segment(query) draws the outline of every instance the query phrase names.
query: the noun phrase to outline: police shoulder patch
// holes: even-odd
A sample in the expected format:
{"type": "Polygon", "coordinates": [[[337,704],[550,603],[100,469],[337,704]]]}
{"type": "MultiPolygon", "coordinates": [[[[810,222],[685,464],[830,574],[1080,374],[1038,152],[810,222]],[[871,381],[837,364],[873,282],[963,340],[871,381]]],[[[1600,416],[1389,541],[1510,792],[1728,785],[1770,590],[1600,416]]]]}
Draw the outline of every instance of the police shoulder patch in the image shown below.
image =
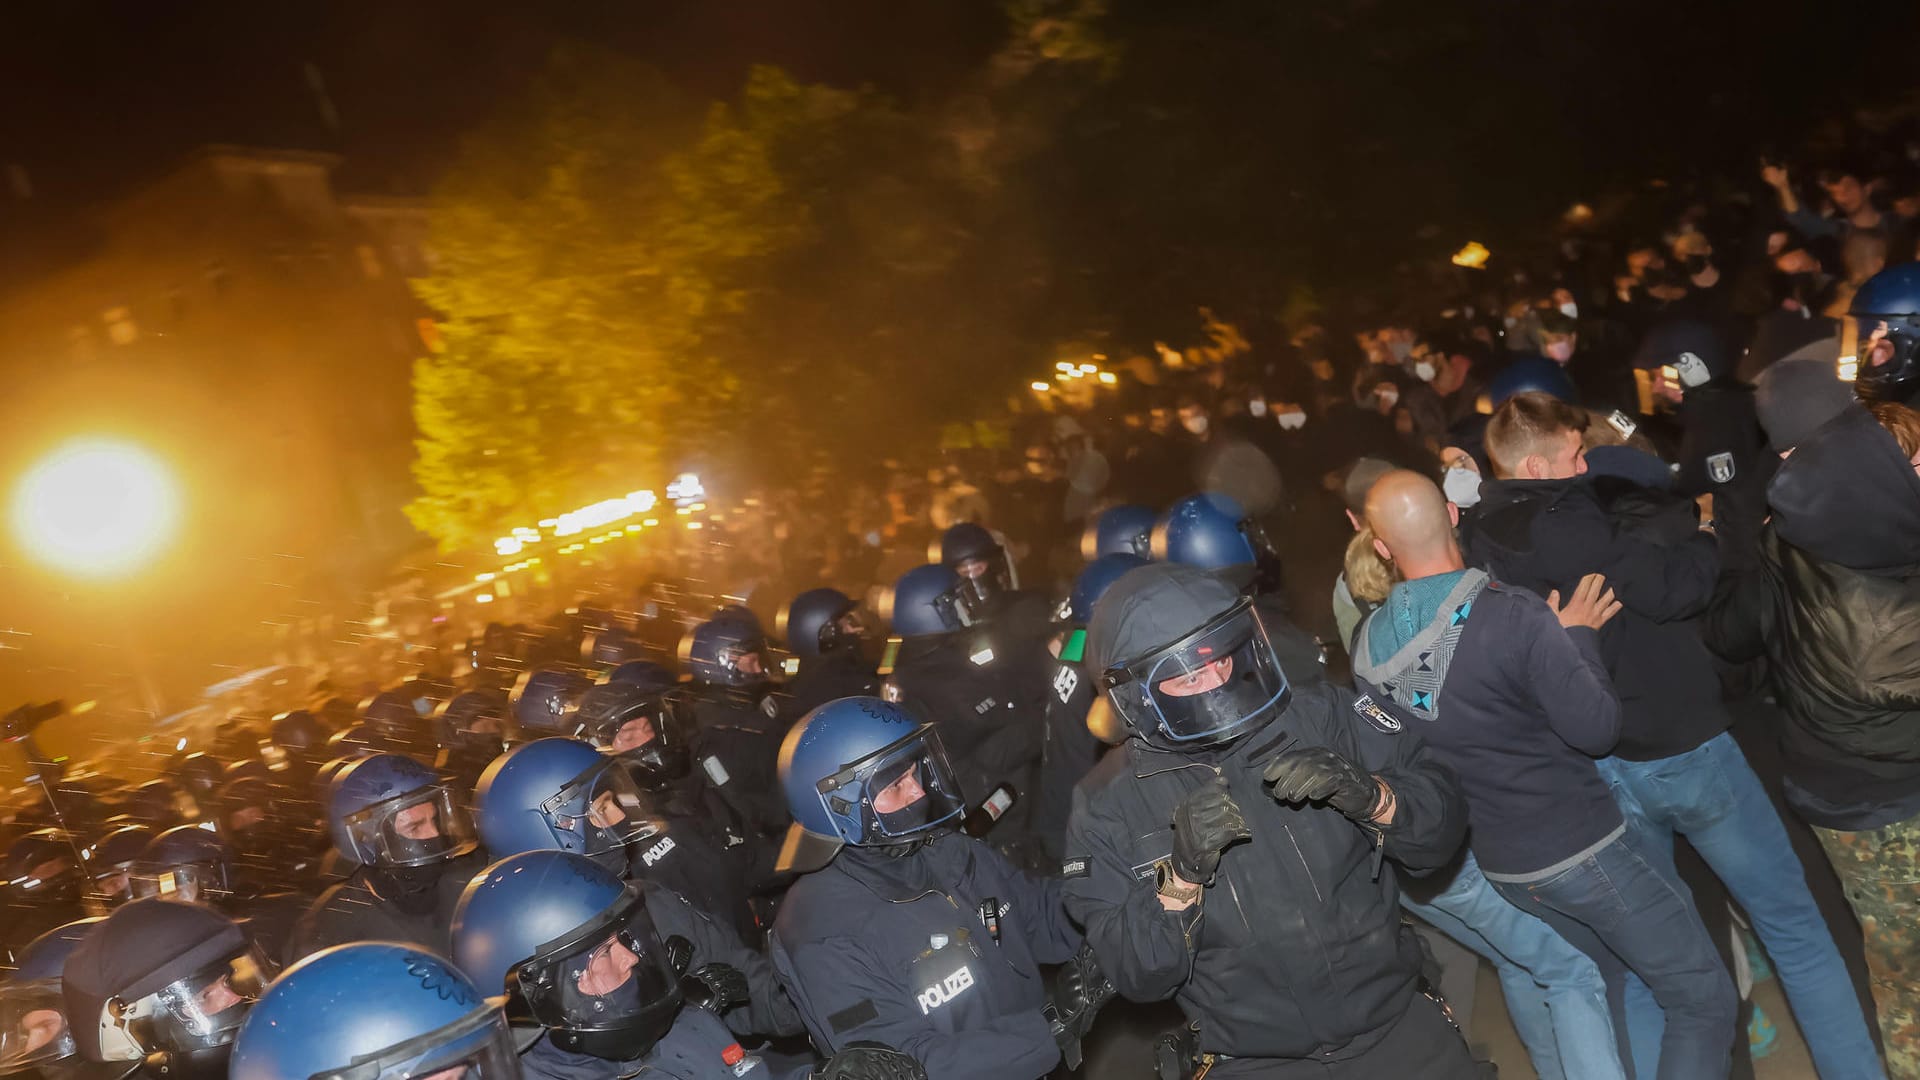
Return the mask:
{"type": "Polygon", "coordinates": [[[1709,456],[1706,460],[1706,466],[1709,477],[1714,483],[1723,484],[1730,482],[1736,475],[1736,466],[1732,452],[1723,451],[1709,456]]]}
{"type": "Polygon", "coordinates": [[[769,718],[775,718],[779,711],[779,704],[775,697],[770,694],[762,698],[760,708],[762,713],[769,718]]]}
{"type": "Polygon", "coordinates": [[[1353,703],[1353,710],[1375,728],[1387,734],[1396,734],[1402,730],[1401,722],[1376,703],[1370,695],[1360,695],[1353,703]]]}
{"type": "Polygon", "coordinates": [[[1061,878],[1066,879],[1079,878],[1088,876],[1090,872],[1090,860],[1084,857],[1068,857],[1061,863],[1061,878]]]}

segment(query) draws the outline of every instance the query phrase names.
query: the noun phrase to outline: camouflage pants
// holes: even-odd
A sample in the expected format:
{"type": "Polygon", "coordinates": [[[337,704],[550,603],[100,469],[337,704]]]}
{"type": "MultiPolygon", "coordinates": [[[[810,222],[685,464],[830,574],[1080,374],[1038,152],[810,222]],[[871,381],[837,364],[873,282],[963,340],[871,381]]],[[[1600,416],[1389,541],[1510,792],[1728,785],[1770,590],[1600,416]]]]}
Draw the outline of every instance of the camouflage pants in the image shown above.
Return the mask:
{"type": "Polygon", "coordinates": [[[1872,830],[1851,832],[1813,828],[1835,870],[1864,933],[1866,954],[1890,1078],[1894,1080],[1920,1080],[1920,817],[1872,830]]]}

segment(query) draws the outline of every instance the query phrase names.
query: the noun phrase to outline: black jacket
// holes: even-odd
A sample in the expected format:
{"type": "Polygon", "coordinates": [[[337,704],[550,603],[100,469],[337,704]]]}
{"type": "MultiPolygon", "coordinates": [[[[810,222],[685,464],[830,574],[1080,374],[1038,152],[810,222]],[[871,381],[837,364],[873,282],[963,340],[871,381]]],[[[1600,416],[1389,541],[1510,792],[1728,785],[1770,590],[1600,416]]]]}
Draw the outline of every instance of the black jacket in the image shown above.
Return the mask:
{"type": "Polygon", "coordinates": [[[683,699],[696,727],[692,749],[696,767],[704,771],[713,785],[751,827],[773,838],[783,834],[790,816],[777,779],[776,760],[786,729],[781,697],[769,687],[742,689],[695,685],[683,699]]]}
{"type": "Polygon", "coordinates": [[[844,697],[877,694],[880,681],[872,662],[864,656],[843,649],[801,661],[798,673],[787,685],[787,698],[785,705],[788,726],[797,722],[821,704],[844,697]]]}
{"type": "Polygon", "coordinates": [[[1586,477],[1563,480],[1491,480],[1482,485],[1482,501],[1462,527],[1467,560],[1504,582],[1520,585],[1544,597],[1556,589],[1565,600],[1585,574],[1602,573],[1624,608],[1600,633],[1602,654],[1622,707],[1622,735],[1615,755],[1630,760],[1653,761],[1692,750],[1725,730],[1733,720],[1722,704],[1720,684],[1712,658],[1699,636],[1696,620],[1713,598],[1720,563],[1714,538],[1694,530],[1689,506],[1625,526],[1611,519],[1586,477]]]}
{"type": "Polygon", "coordinates": [[[962,835],[948,835],[907,856],[897,857],[873,849],[845,847],[826,868],[807,875],[791,889],[770,936],[769,955],[819,1049],[831,1054],[861,1039],[882,1042],[921,1060],[930,1080],[1028,1080],[1048,1074],[1060,1057],[1043,1010],[1048,991],[1038,965],[1063,963],[1077,951],[1082,940],[1060,904],[1060,881],[1023,874],[985,844],[962,835]],[[997,935],[981,914],[991,900],[997,935]],[[946,940],[945,948],[934,950],[935,934],[946,940]]]}
{"type": "Polygon", "coordinates": [[[1151,750],[1134,741],[1110,752],[1076,790],[1063,873],[1066,908],[1084,928],[1101,965],[1121,995],[1140,1002],[1176,998],[1188,1019],[1198,1023],[1202,1051],[1275,1059],[1342,1058],[1365,1053],[1406,1011],[1420,973],[1420,947],[1399,916],[1395,874],[1380,868],[1377,849],[1415,872],[1438,868],[1460,849],[1467,812],[1457,782],[1418,738],[1390,719],[1377,721],[1353,695],[1323,682],[1294,688],[1292,704],[1275,723],[1210,755],[1184,755],[1151,750]],[[1225,850],[1216,879],[1198,904],[1181,913],[1163,909],[1156,894],[1155,865],[1171,856],[1175,806],[1216,775],[1225,777],[1253,838],[1225,850]],[[1279,804],[1263,781],[1262,767],[1289,742],[1330,748],[1385,780],[1399,801],[1394,823],[1374,834],[1329,808],[1279,804]]]}
{"type": "Polygon", "coordinates": [[[1776,695],[1789,720],[1784,735],[1789,801],[1815,825],[1851,831],[1877,827],[1920,814],[1920,479],[1893,439],[1865,410],[1849,408],[1785,460],[1768,491],[1774,519],[1762,538],[1762,566],[1724,581],[1708,626],[1710,642],[1731,660],[1767,655],[1776,695]]]}
{"type": "Polygon", "coordinates": [[[1043,740],[1047,680],[1038,662],[1047,655],[1043,647],[1037,650],[1023,637],[1011,641],[990,625],[983,630],[909,639],[901,644],[896,666],[889,678],[905,705],[939,725],[941,737],[968,805],[978,805],[1002,783],[1012,783],[1023,795],[1031,791],[1043,740]]]}

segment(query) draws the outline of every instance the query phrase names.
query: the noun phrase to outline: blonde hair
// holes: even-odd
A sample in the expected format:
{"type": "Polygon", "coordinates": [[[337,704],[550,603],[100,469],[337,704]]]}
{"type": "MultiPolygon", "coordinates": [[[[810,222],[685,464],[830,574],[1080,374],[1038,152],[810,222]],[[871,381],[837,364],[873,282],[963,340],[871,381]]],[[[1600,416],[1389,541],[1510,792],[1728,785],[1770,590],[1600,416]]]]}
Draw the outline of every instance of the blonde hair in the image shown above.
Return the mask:
{"type": "Polygon", "coordinates": [[[1384,602],[1398,578],[1397,570],[1379,555],[1374,546],[1375,534],[1369,525],[1360,529],[1348,544],[1344,558],[1345,577],[1349,593],[1357,600],[1376,605],[1384,602]]]}

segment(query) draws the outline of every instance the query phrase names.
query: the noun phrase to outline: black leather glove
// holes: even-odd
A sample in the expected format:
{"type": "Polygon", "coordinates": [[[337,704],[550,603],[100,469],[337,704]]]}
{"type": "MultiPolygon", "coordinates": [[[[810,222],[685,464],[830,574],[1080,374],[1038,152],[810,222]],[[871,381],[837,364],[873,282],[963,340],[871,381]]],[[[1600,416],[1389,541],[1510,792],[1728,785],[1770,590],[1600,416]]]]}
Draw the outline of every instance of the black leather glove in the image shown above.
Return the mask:
{"type": "Polygon", "coordinates": [[[1078,1070],[1082,1062],[1081,1041],[1091,1028],[1099,1009],[1116,994],[1115,987],[1103,973],[1093,955],[1090,945],[1083,944],[1076,954],[1056,973],[1046,1015],[1067,1069],[1078,1070]]]}
{"type": "Polygon", "coordinates": [[[1191,793],[1175,808],[1173,822],[1174,839],[1172,857],[1173,869],[1184,880],[1200,885],[1210,884],[1218,867],[1222,851],[1232,843],[1252,838],[1240,809],[1232,798],[1225,780],[1217,776],[1200,788],[1191,793]]]}
{"type": "Polygon", "coordinates": [[[690,940],[680,935],[671,935],[664,942],[664,956],[671,971],[676,975],[684,975],[690,967],[693,956],[693,946],[690,940]]]}
{"type": "Polygon", "coordinates": [[[719,1014],[732,1007],[747,1003],[751,994],[746,976],[736,968],[722,963],[709,963],[694,969],[681,977],[680,986],[686,1005],[719,1014]]]}
{"type": "Polygon", "coordinates": [[[852,1043],[833,1055],[813,1072],[813,1080],[928,1080],[925,1071],[919,1062],[911,1056],[876,1042],[859,1041],[852,1043]]]}
{"type": "Polygon", "coordinates": [[[1264,768],[1264,779],[1271,784],[1274,799],[1288,803],[1325,802],[1352,820],[1365,822],[1380,800],[1380,784],[1375,778],[1330,749],[1322,747],[1303,747],[1282,753],[1264,768]]]}

